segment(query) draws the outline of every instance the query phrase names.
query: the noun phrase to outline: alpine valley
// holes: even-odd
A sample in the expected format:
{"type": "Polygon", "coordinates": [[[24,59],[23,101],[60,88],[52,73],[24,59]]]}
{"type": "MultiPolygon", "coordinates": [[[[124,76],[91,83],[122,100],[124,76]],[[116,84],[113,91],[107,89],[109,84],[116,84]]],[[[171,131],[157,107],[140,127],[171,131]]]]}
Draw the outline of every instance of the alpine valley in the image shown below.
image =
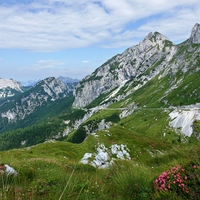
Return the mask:
{"type": "Polygon", "coordinates": [[[36,82],[35,84],[22,84],[11,79],[0,79],[0,151],[1,162],[11,164],[19,174],[16,182],[7,182],[9,189],[5,190],[4,180],[0,192],[3,199],[113,199],[199,199],[200,147],[199,143],[200,135],[200,24],[195,24],[188,39],[180,44],[175,44],[159,32],[150,33],[138,44],[127,49],[122,53],[114,56],[89,75],[80,81],[62,77],[57,78],[51,77],[36,82]],[[161,179],[155,179],[164,171],[169,175],[171,167],[175,167],[173,178],[180,168],[184,180],[180,182],[170,179],[170,175],[164,178],[160,186],[156,185],[161,179]]]}

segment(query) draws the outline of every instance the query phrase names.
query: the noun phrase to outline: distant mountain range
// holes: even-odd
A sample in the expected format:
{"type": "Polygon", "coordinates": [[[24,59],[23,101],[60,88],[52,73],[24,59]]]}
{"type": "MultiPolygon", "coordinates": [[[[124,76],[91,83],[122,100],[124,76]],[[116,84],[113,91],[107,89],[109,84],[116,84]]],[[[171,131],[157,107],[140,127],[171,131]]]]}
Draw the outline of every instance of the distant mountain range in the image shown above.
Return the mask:
{"type": "Polygon", "coordinates": [[[22,81],[20,82],[22,86],[27,87],[33,86],[40,81],[42,80],[40,79],[36,79],[34,80],[22,81]]]}
{"type": "MultiPolygon", "coordinates": [[[[24,87],[18,82],[14,80],[10,79],[0,79],[1,98],[0,105],[0,131],[4,131],[18,127],[23,127],[32,124],[37,121],[44,117],[44,115],[49,115],[51,109],[57,105],[59,99],[59,101],[71,95],[77,83],[73,79],[65,78],[69,81],[65,83],[59,79],[52,77],[50,77],[43,80],[37,82],[34,86],[24,87]]],[[[52,115],[58,112],[55,111],[52,115]]]]}
{"type": "Polygon", "coordinates": [[[6,164],[0,167],[6,178],[1,180],[1,195],[3,199],[74,199],[123,199],[152,200],[171,199],[178,200],[182,199],[193,200],[199,199],[200,193],[199,187],[200,164],[199,160],[200,148],[200,24],[195,24],[188,39],[180,44],[175,44],[159,32],[150,33],[138,44],[131,47],[111,58],[91,74],[78,82],[61,77],[57,78],[49,77],[29,87],[24,87],[18,82],[11,79],[0,79],[0,148],[1,162],[6,164]],[[14,176],[10,176],[5,167],[11,165],[18,174],[14,176]]]}
{"type": "MultiPolygon", "coordinates": [[[[36,79],[34,80],[22,81],[20,82],[22,86],[26,87],[33,86],[37,83],[41,81],[41,79],[36,79]]],[[[61,77],[58,77],[58,79],[65,83],[75,83],[81,81],[77,79],[73,79],[68,77],[59,76],[61,77]]]]}
{"type": "MultiPolygon", "coordinates": [[[[36,83],[34,86],[26,89],[13,80],[6,80],[1,84],[2,99],[0,103],[0,130],[1,132],[22,127],[27,127],[36,123],[54,124],[54,127],[61,127],[59,131],[51,132],[51,137],[44,130],[43,138],[67,138],[68,141],[75,143],[83,142],[88,135],[107,129],[113,129],[116,133],[123,127],[128,127],[127,130],[131,132],[148,133],[160,138],[168,132],[179,133],[190,137],[194,132],[192,127],[195,120],[199,120],[200,114],[192,109],[199,109],[200,97],[200,24],[195,24],[188,39],[182,43],[177,45],[159,32],[150,33],[138,44],[127,49],[121,54],[119,54],[110,59],[92,73],[80,81],[63,77],[55,78],[51,77],[36,83]],[[54,117],[53,121],[49,122],[50,117],[54,117]],[[177,112],[178,107],[184,111],[177,112]],[[136,121],[141,118],[145,121],[136,121]],[[141,111],[139,119],[138,116],[141,111]]],[[[167,136],[169,140],[178,136],[167,136]]],[[[34,134],[33,128],[29,128],[32,132],[34,134]]],[[[21,139],[25,140],[24,135],[21,139]]],[[[199,137],[198,133],[194,134],[199,137]]]]}

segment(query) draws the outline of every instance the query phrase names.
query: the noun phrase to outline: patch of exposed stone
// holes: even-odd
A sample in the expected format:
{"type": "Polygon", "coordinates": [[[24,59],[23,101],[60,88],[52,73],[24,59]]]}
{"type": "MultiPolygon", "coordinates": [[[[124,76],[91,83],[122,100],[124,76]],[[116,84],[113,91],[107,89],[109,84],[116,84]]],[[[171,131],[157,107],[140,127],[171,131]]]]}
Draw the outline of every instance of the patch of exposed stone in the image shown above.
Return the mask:
{"type": "Polygon", "coordinates": [[[119,159],[123,160],[127,159],[130,160],[131,158],[129,154],[129,150],[126,145],[122,144],[114,144],[107,148],[104,144],[98,144],[96,148],[96,152],[94,153],[85,153],[83,157],[80,161],[81,163],[85,164],[89,164],[95,167],[100,168],[107,168],[111,165],[112,165],[115,159],[119,159]]]}
{"type": "Polygon", "coordinates": [[[198,103],[198,104],[186,106],[183,106],[178,108],[174,108],[174,109],[169,115],[171,119],[171,120],[169,123],[169,125],[177,130],[181,130],[179,131],[184,135],[189,137],[191,136],[193,132],[193,128],[192,126],[194,121],[196,120],[200,120],[200,103],[198,103]]]}

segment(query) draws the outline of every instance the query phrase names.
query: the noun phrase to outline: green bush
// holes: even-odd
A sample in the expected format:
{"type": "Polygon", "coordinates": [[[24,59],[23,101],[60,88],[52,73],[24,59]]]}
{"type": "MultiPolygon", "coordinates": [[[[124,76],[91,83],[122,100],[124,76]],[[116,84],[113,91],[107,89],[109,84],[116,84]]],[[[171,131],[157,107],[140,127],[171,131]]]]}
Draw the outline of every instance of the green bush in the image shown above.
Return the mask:
{"type": "Polygon", "coordinates": [[[195,164],[196,163],[190,163],[188,164],[183,166],[179,165],[172,168],[171,170],[163,172],[162,174],[158,176],[154,182],[155,189],[160,192],[163,193],[163,192],[168,194],[165,195],[169,195],[169,191],[170,193],[172,192],[182,197],[182,199],[199,199],[200,193],[199,186],[200,188],[200,166],[195,164]]]}

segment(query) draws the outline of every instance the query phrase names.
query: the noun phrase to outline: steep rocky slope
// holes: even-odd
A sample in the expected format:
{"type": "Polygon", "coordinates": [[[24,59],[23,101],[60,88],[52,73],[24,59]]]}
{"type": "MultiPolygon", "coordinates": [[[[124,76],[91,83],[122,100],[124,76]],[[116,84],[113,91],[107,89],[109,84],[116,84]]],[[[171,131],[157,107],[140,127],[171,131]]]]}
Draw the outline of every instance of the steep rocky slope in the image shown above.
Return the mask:
{"type": "MultiPolygon", "coordinates": [[[[34,121],[35,117],[39,118],[43,116],[45,114],[41,112],[45,110],[46,110],[45,113],[51,112],[51,107],[58,103],[56,102],[69,96],[72,92],[75,86],[75,83],[74,85],[70,84],[65,84],[61,81],[53,77],[49,78],[47,78],[43,80],[38,83],[33,87],[27,91],[19,95],[12,98],[5,99],[5,100],[1,102],[0,109],[0,117],[1,125],[3,122],[4,126],[0,129],[5,128],[6,125],[12,124],[12,127],[20,121],[24,121],[28,126],[29,122],[26,121],[34,121]],[[32,113],[32,119],[29,117],[32,113]]],[[[55,109],[55,113],[57,113],[56,111],[55,109]]]]}
{"type": "Polygon", "coordinates": [[[4,79],[0,78],[0,99],[7,98],[5,97],[10,97],[23,92],[23,89],[20,83],[12,79],[4,79]]]}
{"type": "MultiPolygon", "coordinates": [[[[53,105],[59,105],[61,110],[67,108],[73,104],[65,113],[59,116],[57,127],[61,124],[59,131],[53,130],[50,137],[47,132],[47,135],[41,135],[45,140],[66,137],[67,141],[74,143],[82,143],[88,136],[98,134],[106,136],[108,141],[111,138],[117,138],[124,131],[130,131],[130,135],[136,134],[160,139],[175,142],[180,141],[186,137],[193,137],[194,131],[193,126],[194,122],[199,120],[200,78],[200,25],[196,24],[193,28],[189,39],[180,44],[175,45],[164,36],[157,32],[148,34],[146,38],[137,45],[127,49],[121,54],[115,56],[98,68],[91,74],[78,83],[75,89],[68,87],[61,83],[57,79],[51,78],[43,81],[39,83],[27,93],[19,98],[18,101],[14,100],[5,101],[1,106],[1,123],[4,128],[6,124],[15,124],[19,120],[25,121],[28,117],[43,115],[44,108],[46,112],[53,112],[55,116],[57,108],[51,106],[53,105]],[[68,103],[68,91],[73,92],[74,97],[70,96],[70,103],[68,103]],[[62,104],[66,101],[66,105],[62,104]]],[[[100,139],[99,144],[105,145],[105,142],[100,139]]],[[[200,133],[195,133],[195,137],[200,138],[200,133]]],[[[19,142],[27,140],[23,136],[19,142]]],[[[35,131],[31,129],[33,135],[35,131]]]]}
{"type": "Polygon", "coordinates": [[[180,121],[177,123],[173,122],[169,123],[170,113],[166,115],[165,120],[168,125],[173,127],[186,136],[192,136],[192,125],[194,121],[199,119],[199,113],[197,104],[199,103],[200,95],[199,91],[200,87],[200,24],[195,24],[188,39],[181,44],[175,45],[164,36],[157,32],[151,33],[139,44],[128,49],[121,54],[115,56],[109,60],[80,82],[74,91],[75,100],[72,107],[82,109],[86,112],[81,118],[76,120],[73,124],[67,127],[68,133],[73,130],[77,130],[70,141],[74,141],[81,142],[87,135],[107,127],[112,127],[113,120],[118,121],[133,115],[135,111],[141,110],[155,110],[160,109],[160,112],[176,112],[178,108],[183,111],[170,120],[180,121]],[[184,110],[195,109],[198,111],[184,113],[184,110]],[[77,139],[82,137],[82,140],[77,139]],[[187,107],[186,105],[192,105],[187,107]]]}
{"type": "Polygon", "coordinates": [[[74,92],[75,100],[73,106],[77,108],[84,107],[90,103],[96,98],[103,93],[106,93],[117,87],[118,87],[130,80],[134,82],[141,80],[147,81],[151,79],[161,71],[162,71],[165,65],[170,61],[177,50],[176,46],[164,36],[156,31],[155,33],[151,33],[141,42],[139,44],[128,49],[121,54],[115,56],[109,60],[89,76],[82,80],[77,86],[74,92]]]}
{"type": "MultiPolygon", "coordinates": [[[[198,61],[199,63],[199,54],[200,32],[200,25],[196,24],[193,28],[189,39],[183,43],[178,45],[173,44],[171,41],[161,34],[157,32],[153,33],[149,33],[145,39],[137,45],[127,49],[121,54],[115,56],[109,60],[91,74],[82,80],[77,86],[74,92],[75,100],[72,107],[78,108],[85,107],[102,94],[108,93],[112,90],[125,85],[130,88],[135,84],[135,88],[125,94],[126,96],[144,85],[158,74],[161,79],[169,75],[173,78],[179,71],[185,75],[191,68],[195,67],[195,71],[199,71],[198,61]]],[[[177,80],[173,79],[171,83],[173,87],[168,89],[173,90],[181,81],[181,79],[177,80]]]]}

